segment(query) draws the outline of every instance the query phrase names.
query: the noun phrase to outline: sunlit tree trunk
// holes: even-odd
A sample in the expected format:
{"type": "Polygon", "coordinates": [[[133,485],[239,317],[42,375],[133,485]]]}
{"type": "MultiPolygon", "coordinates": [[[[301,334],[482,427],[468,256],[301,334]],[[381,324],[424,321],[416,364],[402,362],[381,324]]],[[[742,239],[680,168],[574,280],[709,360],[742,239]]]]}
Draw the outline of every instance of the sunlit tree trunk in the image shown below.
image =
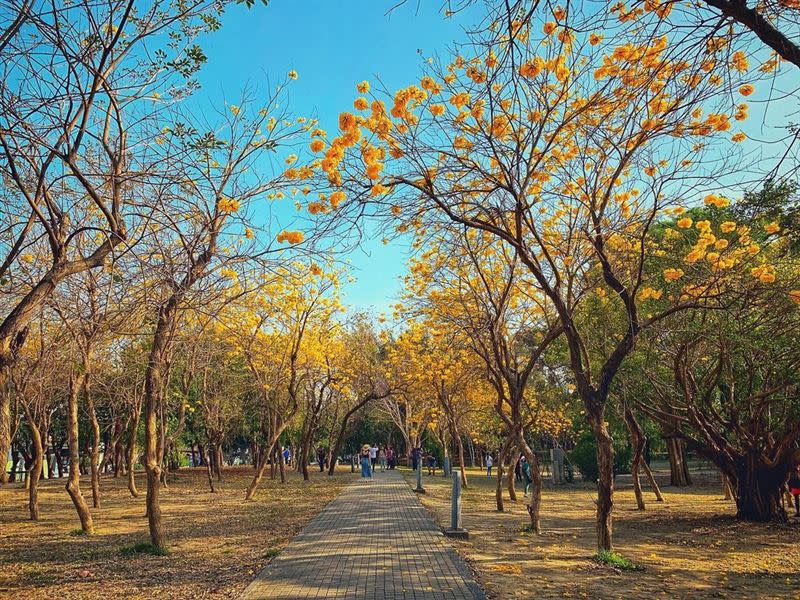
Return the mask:
{"type": "Polygon", "coordinates": [[[70,387],[68,397],[68,415],[67,422],[69,454],[70,458],[68,479],[66,489],[71,498],[79,517],[82,530],[87,533],[93,533],[93,522],[92,515],[80,488],[80,465],[78,403],[79,396],[85,384],[86,373],[84,369],[81,373],[72,373],[70,377],[70,387]]]}

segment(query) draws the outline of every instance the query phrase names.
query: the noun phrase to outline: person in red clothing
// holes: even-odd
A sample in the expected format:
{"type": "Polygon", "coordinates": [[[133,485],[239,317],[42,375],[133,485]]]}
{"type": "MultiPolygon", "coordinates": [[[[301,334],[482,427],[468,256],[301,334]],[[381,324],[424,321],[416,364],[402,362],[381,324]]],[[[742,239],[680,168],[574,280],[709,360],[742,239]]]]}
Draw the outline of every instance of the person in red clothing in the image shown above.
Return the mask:
{"type": "Polygon", "coordinates": [[[789,491],[793,498],[796,512],[794,515],[800,517],[800,465],[796,465],[789,477],[788,484],[789,491]]]}
{"type": "Polygon", "coordinates": [[[796,512],[795,511],[795,516],[800,517],[800,464],[797,464],[791,472],[787,484],[788,489],[793,499],[796,512]]]}

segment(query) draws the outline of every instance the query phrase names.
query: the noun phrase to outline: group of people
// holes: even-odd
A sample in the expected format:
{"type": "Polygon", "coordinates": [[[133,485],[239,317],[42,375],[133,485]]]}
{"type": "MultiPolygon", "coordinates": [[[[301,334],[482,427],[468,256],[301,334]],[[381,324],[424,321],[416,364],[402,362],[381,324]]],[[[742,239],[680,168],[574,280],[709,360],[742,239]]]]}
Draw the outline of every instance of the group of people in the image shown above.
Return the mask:
{"type": "MultiPolygon", "coordinates": [[[[515,481],[518,483],[524,483],[524,494],[527,496],[532,480],[530,466],[524,454],[520,454],[519,458],[515,463],[515,481]]],[[[492,471],[494,464],[494,456],[490,453],[486,455],[485,461],[487,477],[492,477],[492,471]]]]}
{"type": "Polygon", "coordinates": [[[382,472],[388,469],[392,470],[396,468],[397,458],[395,451],[391,446],[379,446],[373,443],[372,445],[368,444],[364,444],[359,452],[359,460],[361,468],[361,474],[362,478],[371,478],[378,467],[382,472]]]}

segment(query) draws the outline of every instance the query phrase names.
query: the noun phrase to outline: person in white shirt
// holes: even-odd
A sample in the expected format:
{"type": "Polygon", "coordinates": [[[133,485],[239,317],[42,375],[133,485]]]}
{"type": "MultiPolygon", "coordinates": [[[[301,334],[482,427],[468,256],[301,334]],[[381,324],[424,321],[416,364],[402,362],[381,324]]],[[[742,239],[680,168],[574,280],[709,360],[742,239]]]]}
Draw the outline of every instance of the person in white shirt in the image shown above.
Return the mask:
{"type": "Polygon", "coordinates": [[[377,445],[373,444],[370,448],[371,469],[374,474],[376,467],[377,460],[378,450],[377,445]]]}
{"type": "Polygon", "coordinates": [[[492,477],[493,458],[491,454],[487,454],[486,459],[487,477],[492,477]]]}

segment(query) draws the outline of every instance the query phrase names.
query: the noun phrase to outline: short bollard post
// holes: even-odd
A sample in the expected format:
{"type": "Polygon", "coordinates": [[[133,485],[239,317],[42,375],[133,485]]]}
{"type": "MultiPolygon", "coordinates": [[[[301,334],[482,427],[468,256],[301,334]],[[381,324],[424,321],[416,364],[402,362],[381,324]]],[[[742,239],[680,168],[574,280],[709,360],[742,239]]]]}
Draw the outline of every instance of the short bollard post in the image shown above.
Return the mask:
{"type": "Polygon", "coordinates": [[[447,456],[444,456],[443,467],[443,475],[446,477],[450,475],[451,471],[451,465],[449,456],[445,455],[447,456]]]}
{"type": "Polygon", "coordinates": [[[417,462],[416,477],[416,487],[415,492],[421,494],[425,494],[426,492],[422,485],[422,461],[420,458],[417,462]]]}
{"type": "Polygon", "coordinates": [[[462,503],[461,494],[462,484],[460,474],[458,470],[452,471],[452,482],[451,515],[451,521],[450,528],[444,531],[445,535],[452,537],[463,539],[468,539],[469,535],[467,530],[462,527],[462,503]]]}

